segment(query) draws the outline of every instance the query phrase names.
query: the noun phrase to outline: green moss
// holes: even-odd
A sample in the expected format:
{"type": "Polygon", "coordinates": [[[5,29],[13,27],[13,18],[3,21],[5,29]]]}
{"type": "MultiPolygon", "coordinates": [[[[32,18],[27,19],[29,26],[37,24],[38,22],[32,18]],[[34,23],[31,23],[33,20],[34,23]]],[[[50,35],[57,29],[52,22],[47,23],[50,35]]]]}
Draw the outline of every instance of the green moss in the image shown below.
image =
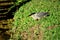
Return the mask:
{"type": "Polygon", "coordinates": [[[43,26],[45,32],[46,31],[47,34],[45,34],[44,36],[46,35],[46,37],[45,37],[46,39],[43,40],[55,40],[58,39],[59,40],[59,36],[60,34],[58,33],[59,29],[57,28],[57,29],[56,28],[52,30],[52,32],[49,31],[45,29],[49,26],[53,26],[55,23],[57,25],[60,23],[60,1],[59,0],[32,0],[32,1],[25,4],[19,8],[19,10],[15,13],[14,19],[16,20],[14,21],[14,25],[18,25],[18,27],[20,27],[20,29],[18,30],[23,31],[26,30],[27,32],[28,28],[29,28],[35,25],[40,24],[41,26],[43,26]],[[33,13],[33,12],[48,12],[48,10],[50,15],[48,17],[42,18],[40,20],[37,21],[32,19],[31,17],[28,17],[28,15],[30,15],[31,13],[33,13]],[[58,34],[58,37],[56,38],[57,35],[58,34]],[[55,31],[57,31],[56,33],[55,31]],[[52,32],[54,32],[53,34],[52,32]],[[52,34],[50,35],[50,33],[52,34]],[[52,36],[51,38],[50,36],[52,36]],[[57,31],[58,30],[58,31],[57,31]]]}

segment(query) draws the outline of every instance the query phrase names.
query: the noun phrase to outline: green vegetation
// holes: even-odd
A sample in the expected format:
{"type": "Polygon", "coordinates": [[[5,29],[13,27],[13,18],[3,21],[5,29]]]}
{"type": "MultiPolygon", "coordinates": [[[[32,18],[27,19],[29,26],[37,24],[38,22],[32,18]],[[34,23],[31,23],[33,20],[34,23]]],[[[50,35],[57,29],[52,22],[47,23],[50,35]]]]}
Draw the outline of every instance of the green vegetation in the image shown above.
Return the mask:
{"type": "MultiPolygon", "coordinates": [[[[58,0],[31,0],[31,1],[25,4],[19,8],[20,9],[16,11],[18,12],[15,13],[14,19],[14,23],[13,21],[14,27],[12,28],[17,27],[17,29],[14,29],[18,32],[22,32],[26,31],[28,33],[26,34],[30,34],[27,36],[32,35],[30,31],[29,32],[29,28],[35,27],[36,24],[37,26],[40,25],[38,26],[40,27],[38,31],[38,29],[34,30],[34,33],[33,34],[35,35],[33,39],[34,40],[40,40],[38,39],[37,38],[37,37],[35,33],[39,33],[39,31],[40,30],[44,31],[43,32],[42,36],[43,34],[43,36],[42,40],[60,40],[60,29],[59,31],[60,27],[60,1],[58,0]],[[30,17],[27,16],[29,15],[34,12],[49,12],[50,15],[48,17],[42,18],[41,19],[37,21],[33,19],[30,17]]],[[[22,36],[19,35],[21,34],[18,33],[16,34],[20,36],[16,37],[19,38],[17,40],[21,37],[23,39],[24,40],[22,36]]],[[[26,39],[28,40],[28,38],[26,39]]],[[[19,0],[19,1],[20,1],[21,0],[19,0]]],[[[31,39],[30,38],[30,40],[31,40],[31,39]]]]}

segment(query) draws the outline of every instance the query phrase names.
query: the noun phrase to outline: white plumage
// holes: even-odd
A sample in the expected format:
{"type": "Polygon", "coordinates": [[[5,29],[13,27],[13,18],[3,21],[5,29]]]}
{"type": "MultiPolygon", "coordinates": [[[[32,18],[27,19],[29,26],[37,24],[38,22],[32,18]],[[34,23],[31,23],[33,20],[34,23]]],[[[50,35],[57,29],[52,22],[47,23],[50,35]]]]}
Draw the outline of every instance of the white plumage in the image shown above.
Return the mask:
{"type": "Polygon", "coordinates": [[[48,12],[37,12],[39,13],[32,14],[31,17],[35,20],[39,19],[48,15],[48,12]]]}

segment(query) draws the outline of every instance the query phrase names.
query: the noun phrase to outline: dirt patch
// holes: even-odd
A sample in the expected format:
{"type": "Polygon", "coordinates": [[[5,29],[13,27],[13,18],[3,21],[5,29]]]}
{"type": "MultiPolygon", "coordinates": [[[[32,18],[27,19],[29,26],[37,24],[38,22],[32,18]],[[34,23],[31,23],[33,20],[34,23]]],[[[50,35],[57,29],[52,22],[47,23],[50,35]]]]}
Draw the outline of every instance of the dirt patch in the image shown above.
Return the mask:
{"type": "Polygon", "coordinates": [[[39,25],[36,26],[34,26],[28,29],[29,32],[24,31],[22,32],[21,33],[22,40],[43,40],[43,29],[42,31],[39,25]]]}
{"type": "Polygon", "coordinates": [[[55,25],[47,27],[48,30],[54,29],[54,28],[58,27],[58,25],[55,25]]]}

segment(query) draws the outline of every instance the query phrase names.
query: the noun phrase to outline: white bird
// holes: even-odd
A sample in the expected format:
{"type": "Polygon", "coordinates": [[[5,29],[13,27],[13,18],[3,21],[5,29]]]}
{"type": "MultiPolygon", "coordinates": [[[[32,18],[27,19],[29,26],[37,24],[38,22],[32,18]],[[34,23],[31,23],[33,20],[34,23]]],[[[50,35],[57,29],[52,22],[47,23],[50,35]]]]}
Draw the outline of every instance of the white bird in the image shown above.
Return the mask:
{"type": "Polygon", "coordinates": [[[39,12],[37,13],[33,13],[30,15],[28,16],[30,16],[35,20],[37,20],[41,18],[49,15],[49,13],[47,12],[39,12]]]}

